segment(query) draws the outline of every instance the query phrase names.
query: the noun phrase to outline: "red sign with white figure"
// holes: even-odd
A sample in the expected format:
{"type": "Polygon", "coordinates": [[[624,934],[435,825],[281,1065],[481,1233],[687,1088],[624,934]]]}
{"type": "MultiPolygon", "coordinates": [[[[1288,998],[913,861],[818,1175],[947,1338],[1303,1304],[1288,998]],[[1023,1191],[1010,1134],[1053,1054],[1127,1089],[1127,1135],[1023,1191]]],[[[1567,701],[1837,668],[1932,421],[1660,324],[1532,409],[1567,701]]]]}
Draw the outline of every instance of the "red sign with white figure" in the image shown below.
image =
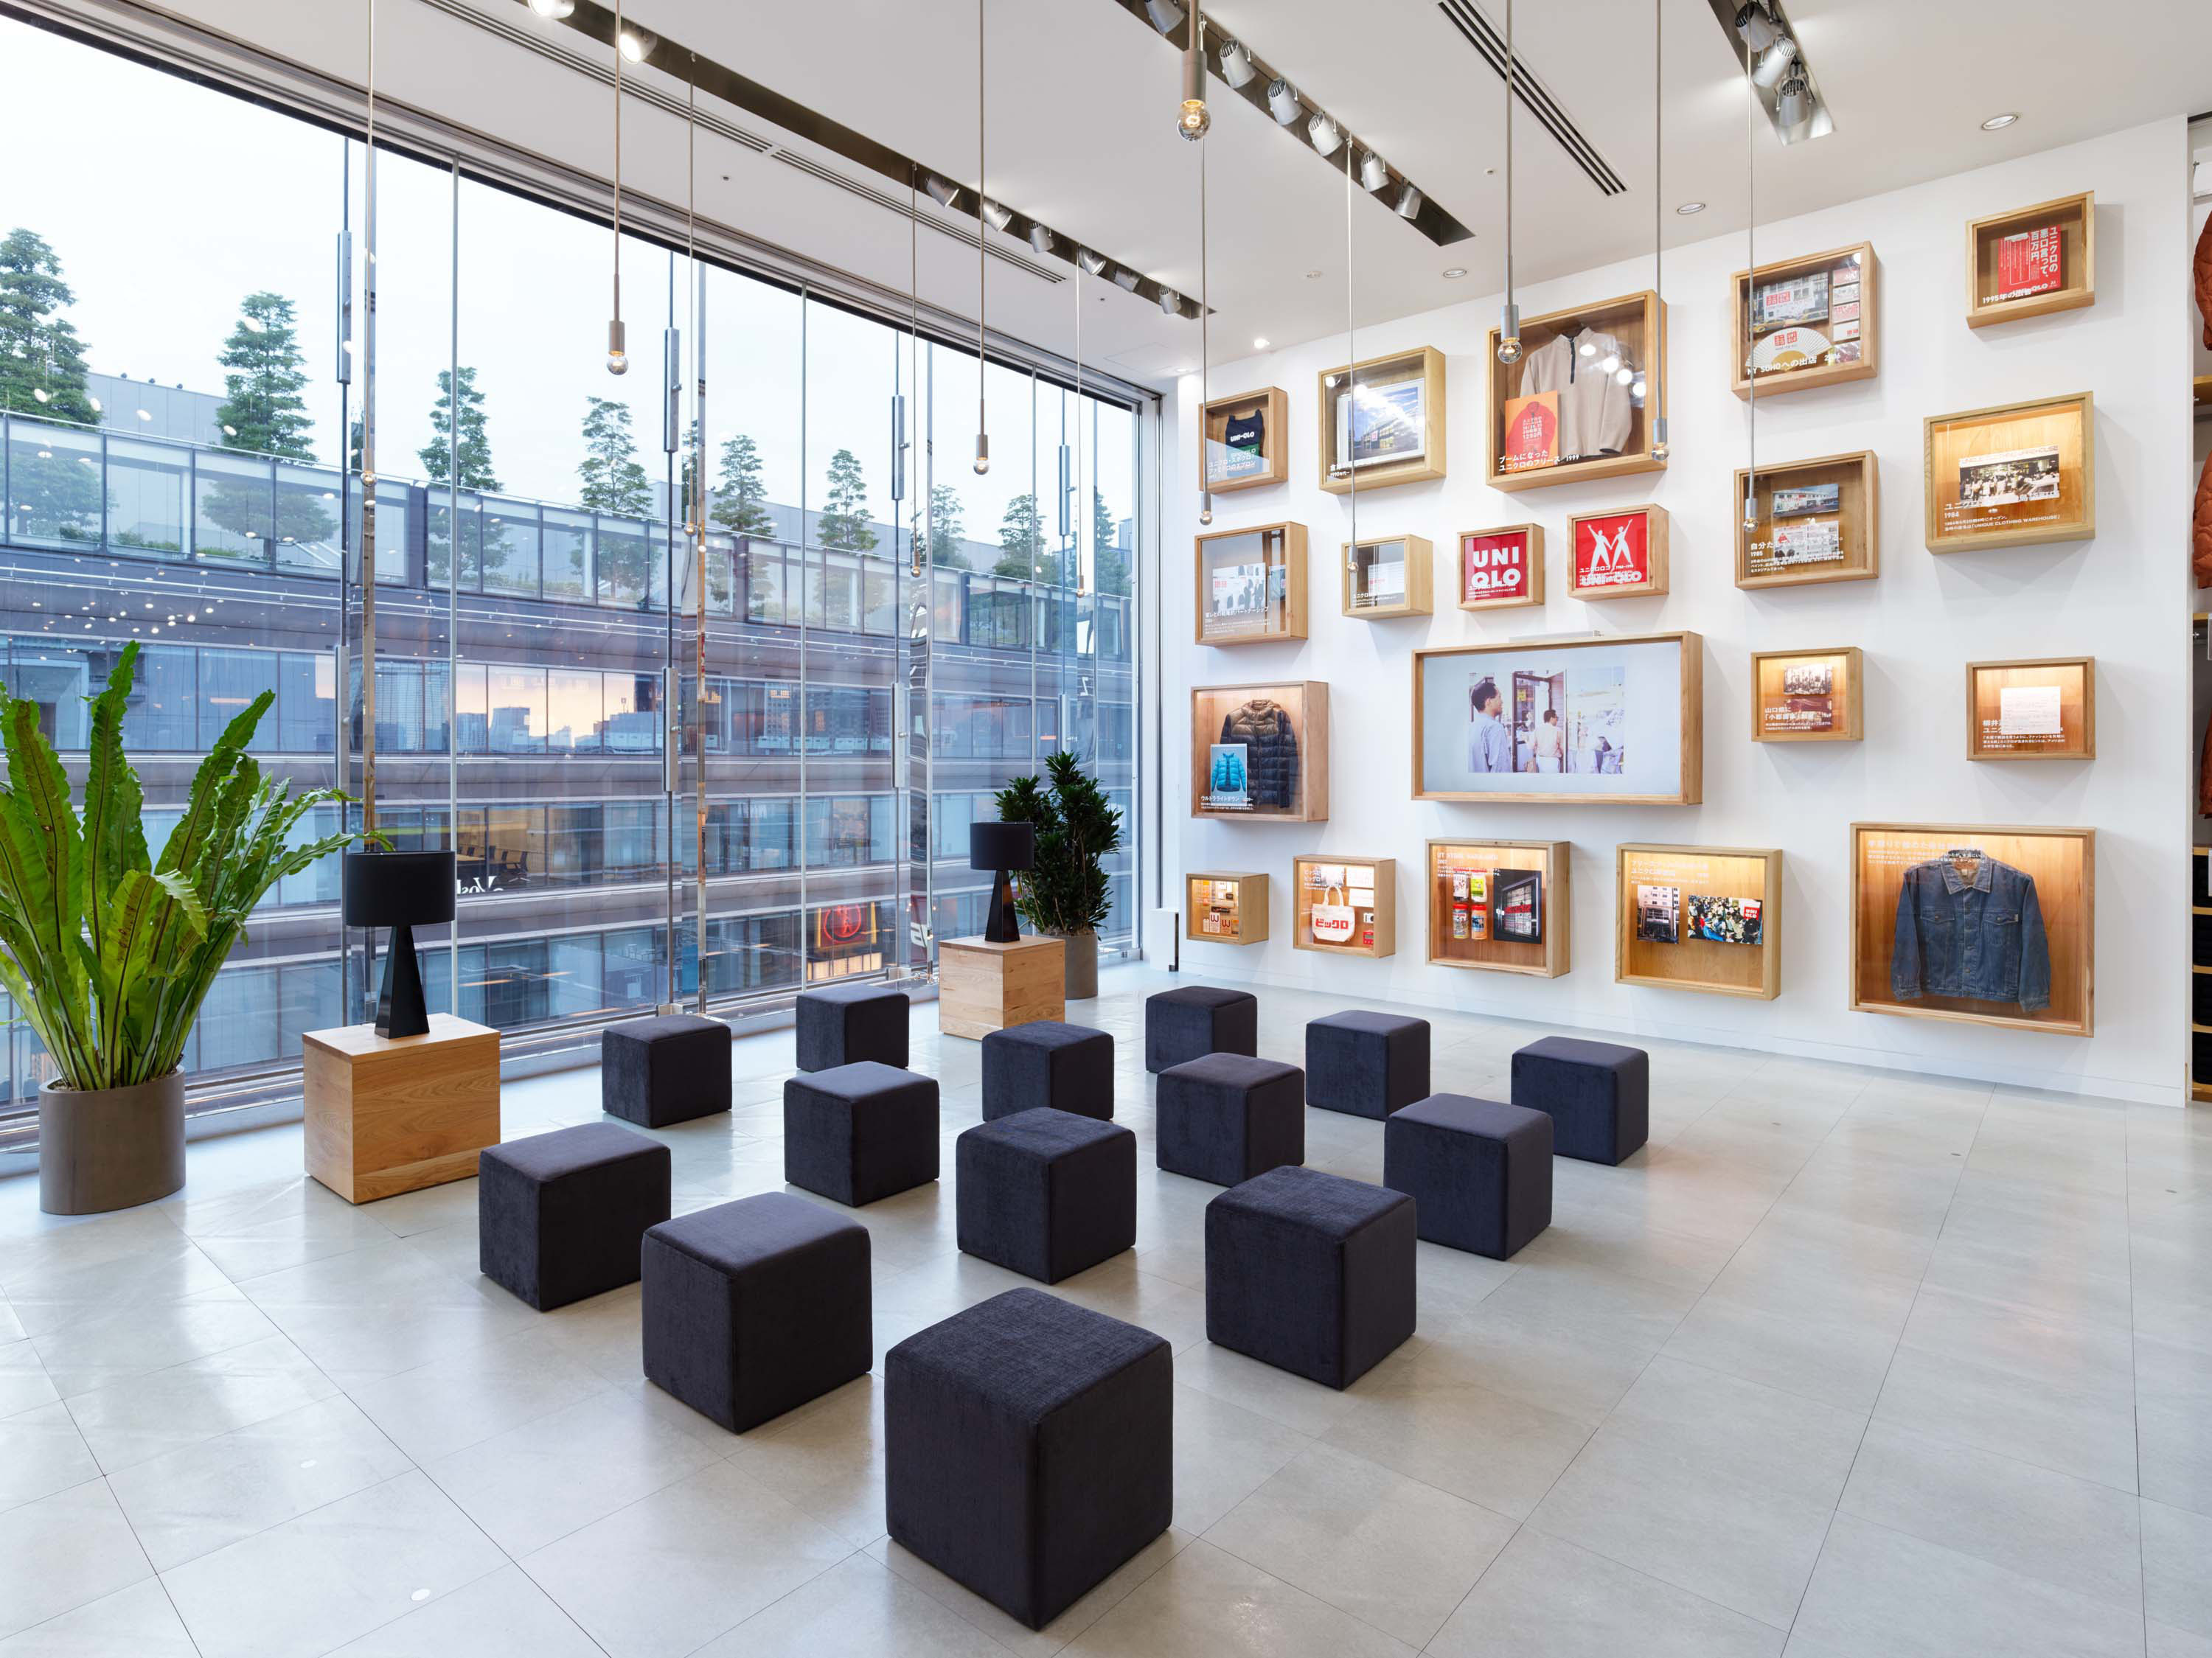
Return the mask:
{"type": "Polygon", "coordinates": [[[1498,533],[1464,535],[1462,543],[1462,599],[1468,603],[1529,599],[1531,596],[1531,563],[1528,533],[1523,529],[1498,533]]]}
{"type": "Polygon", "coordinates": [[[1651,581],[1649,513],[1640,511],[1598,515],[1574,519],[1571,579],[1576,592],[1646,586],[1651,581]]]}

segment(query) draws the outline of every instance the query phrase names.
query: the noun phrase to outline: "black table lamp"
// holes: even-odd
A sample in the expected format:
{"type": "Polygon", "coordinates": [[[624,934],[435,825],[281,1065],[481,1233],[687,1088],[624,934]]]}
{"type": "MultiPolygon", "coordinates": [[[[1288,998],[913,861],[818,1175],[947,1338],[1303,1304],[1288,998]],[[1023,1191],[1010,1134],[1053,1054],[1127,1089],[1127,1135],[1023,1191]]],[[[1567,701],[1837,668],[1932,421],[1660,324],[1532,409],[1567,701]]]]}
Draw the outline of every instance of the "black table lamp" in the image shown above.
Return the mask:
{"type": "Polygon", "coordinates": [[[1013,943],[1020,938],[1010,874],[1011,871],[1031,869],[1034,862],[1035,828],[1029,823],[977,822],[971,824],[969,865],[974,870],[994,872],[995,878],[983,938],[988,943],[1013,943]]]}
{"type": "Polygon", "coordinates": [[[392,928],[378,1000],[375,1029],[381,1038],[421,1035],[429,1029],[418,958],[410,932],[414,925],[453,921],[456,905],[455,854],[452,852],[394,852],[370,850],[343,854],[342,922],[348,926],[392,928]]]}

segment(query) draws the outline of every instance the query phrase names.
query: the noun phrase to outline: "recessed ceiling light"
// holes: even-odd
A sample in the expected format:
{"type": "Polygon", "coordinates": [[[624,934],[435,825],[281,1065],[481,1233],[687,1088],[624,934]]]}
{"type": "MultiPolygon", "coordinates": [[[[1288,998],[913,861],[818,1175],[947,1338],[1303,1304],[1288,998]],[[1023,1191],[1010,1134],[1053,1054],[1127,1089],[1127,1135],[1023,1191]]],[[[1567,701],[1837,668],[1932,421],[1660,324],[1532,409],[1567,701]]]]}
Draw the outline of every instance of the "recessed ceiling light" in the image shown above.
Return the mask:
{"type": "Polygon", "coordinates": [[[2014,124],[2020,118],[2017,112],[2007,112],[1992,116],[1980,123],[1984,131],[1998,131],[2014,124]]]}
{"type": "Polygon", "coordinates": [[[1679,204],[1675,210],[1678,216],[1689,216],[1705,211],[1707,204],[1704,201],[1692,200],[1679,204]]]}
{"type": "Polygon", "coordinates": [[[1465,277],[1468,274],[1468,268],[1457,265],[1443,269],[1441,274],[1444,278],[1455,280],[1465,277]]]}
{"type": "Polygon", "coordinates": [[[1267,349],[1272,343],[1265,337],[1255,337],[1253,341],[1254,349],[1267,349]]]}

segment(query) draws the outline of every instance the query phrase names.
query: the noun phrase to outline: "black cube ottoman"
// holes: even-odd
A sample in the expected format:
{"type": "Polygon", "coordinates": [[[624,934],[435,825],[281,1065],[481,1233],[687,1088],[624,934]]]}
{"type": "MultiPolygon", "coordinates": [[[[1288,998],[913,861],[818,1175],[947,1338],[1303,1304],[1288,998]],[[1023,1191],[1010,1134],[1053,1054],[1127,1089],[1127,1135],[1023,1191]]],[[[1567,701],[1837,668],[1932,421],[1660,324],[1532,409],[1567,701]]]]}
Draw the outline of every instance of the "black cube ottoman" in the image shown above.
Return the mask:
{"type": "Polygon", "coordinates": [[[1213,1053],[1178,1065],[1160,1074],[1156,1090],[1156,1158],[1160,1169],[1231,1187],[1279,1165],[1302,1163],[1304,1157],[1304,1075],[1297,1066],[1239,1054],[1213,1053]]]}
{"type": "Polygon", "coordinates": [[[1114,1116],[1114,1042],[1108,1032],[1054,1021],[1035,1021],[988,1033],[981,1042],[982,1118],[987,1121],[1037,1107],[1047,1107],[1104,1121],[1114,1116]]]}
{"type": "Polygon", "coordinates": [[[1208,1340],[1332,1388],[1344,1389],[1405,1341],[1415,1330],[1415,1203],[1403,1193],[1304,1167],[1283,1167],[1232,1187],[1208,1203],[1205,1225],[1206,1330],[1208,1340]]]}
{"type": "Polygon", "coordinates": [[[797,1065],[801,1071],[815,1072],[869,1060],[902,1069],[908,1064],[909,999],[902,991],[877,981],[829,985],[800,992],[795,1004],[797,1065]]]}
{"type": "Polygon", "coordinates": [[[667,1220],[645,1235],[642,1254],[642,1339],[644,1374],[653,1384],[733,1432],[746,1430],[867,1373],[873,1362],[869,1235],[865,1226],[789,1193],[769,1192],[667,1220]]]}
{"type": "Polygon", "coordinates": [[[1146,1049],[1147,1071],[1157,1074],[1185,1061],[1215,1053],[1256,1054],[1257,1003],[1251,993],[1216,987],[1192,984],[1152,995],[1146,1002],[1146,1049]]]}
{"type": "Polygon", "coordinates": [[[1384,1128],[1384,1186],[1414,1199],[1419,1237],[1447,1247],[1499,1260],[1509,1259],[1549,1225],[1552,1206],[1553,1120],[1541,1111],[1457,1095],[1440,1093],[1405,1107],[1389,1116],[1384,1128]]]}
{"type": "Polygon", "coordinates": [[[730,1110],[732,1102],[731,1028],[720,1021],[688,1013],[629,1020],[608,1027],[602,1035],[602,1111],[642,1127],[659,1127],[730,1110]]]}
{"type": "Polygon", "coordinates": [[[1513,1104],[1545,1112],[1553,1119],[1556,1155],[1611,1165],[1617,1164],[1646,1145],[1649,1135],[1649,1056],[1640,1049],[1576,1038],[1549,1035],[1519,1049],[1512,1055],[1510,1093],[1513,1104]]]}
{"type": "Polygon", "coordinates": [[[549,1310],[638,1280],[641,1241],[649,1228],[668,1218],[671,1208],[672,1156],[666,1145],[610,1123],[592,1123],[533,1136],[483,1150],[479,1156],[479,1263],[482,1272],[539,1311],[549,1310]]]}
{"type": "Polygon", "coordinates": [[[962,1133],[956,1144],[957,1243],[959,1250],[1048,1284],[1087,1269],[1133,1246],[1136,1234],[1136,1136],[1127,1128],[1051,1108],[1042,1107],[993,1120],[962,1133]]]}
{"type": "Polygon", "coordinates": [[[1011,1290],[908,1337],[889,1351],[884,1366],[886,1517],[890,1540],[1033,1629],[1042,1628],[1160,1534],[1170,1522],[1173,1496],[1173,1370],[1170,1344],[1152,1333],[1034,1289],[1011,1290]]]}
{"type": "Polygon", "coordinates": [[[1306,1029],[1306,1102],[1316,1108],[1374,1119],[1385,1119],[1399,1108],[1430,1095],[1431,1026],[1423,1019],[1355,1009],[1309,1022],[1306,1029]]]}
{"type": "Polygon", "coordinates": [[[787,1182],[851,1206],[860,1206],[936,1180],[939,1173],[939,1086],[937,1080],[874,1061],[862,1061],[788,1078],[784,1090],[785,1177],[787,1182]]]}

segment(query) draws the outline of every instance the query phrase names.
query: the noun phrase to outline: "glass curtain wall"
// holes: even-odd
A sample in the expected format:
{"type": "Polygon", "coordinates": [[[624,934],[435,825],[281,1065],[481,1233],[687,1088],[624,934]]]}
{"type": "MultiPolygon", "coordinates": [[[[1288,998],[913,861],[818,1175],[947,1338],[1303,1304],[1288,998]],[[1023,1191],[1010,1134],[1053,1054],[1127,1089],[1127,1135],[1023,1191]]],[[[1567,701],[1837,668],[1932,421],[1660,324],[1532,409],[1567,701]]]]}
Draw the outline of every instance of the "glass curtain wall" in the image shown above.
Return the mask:
{"type": "MultiPolygon", "coordinates": [[[[980,931],[986,879],[966,870],[966,829],[1005,782],[1065,746],[1097,768],[1133,824],[1136,411],[1009,365],[988,366],[994,471],[972,472],[977,358],[835,302],[629,236],[621,251],[633,370],[609,377],[597,294],[613,251],[607,228],[465,176],[453,161],[379,153],[374,715],[377,823],[399,844],[457,851],[459,919],[419,932],[432,1005],[523,1035],[705,994],[717,1010],[911,962],[915,940],[980,931]],[[703,583],[684,543],[695,351],[702,374],[708,518],[703,583]],[[671,706],[705,744],[703,869],[691,757],[667,768],[671,706]],[[680,430],[665,430],[661,330],[684,330],[680,430]],[[707,606],[707,675],[699,684],[689,594],[707,606]]],[[[0,104],[0,145],[29,155],[58,129],[98,153],[10,176],[0,240],[0,671],[82,780],[86,698],[132,640],[142,652],[125,739],[145,785],[149,841],[173,825],[199,756],[239,708],[270,692],[255,756],[299,786],[357,783],[368,730],[358,583],[362,372],[340,346],[339,233],[351,229],[358,360],[367,157],[358,141],[3,18],[0,53],[18,67],[19,94],[0,104]],[[207,232],[204,185],[246,155],[285,210],[207,232]],[[89,90],[167,136],[155,150],[72,118],[89,90]],[[154,249],[194,247],[151,277],[154,249]]],[[[185,1063],[200,1082],[295,1063],[301,1032],[360,1017],[363,958],[341,968],[334,860],[273,890],[210,1000],[185,1063]]],[[[1,1003],[0,1121],[27,1108],[50,1070],[30,1029],[1,1003]]],[[[1118,859],[1109,944],[1132,942],[1132,853],[1118,859]]]]}

